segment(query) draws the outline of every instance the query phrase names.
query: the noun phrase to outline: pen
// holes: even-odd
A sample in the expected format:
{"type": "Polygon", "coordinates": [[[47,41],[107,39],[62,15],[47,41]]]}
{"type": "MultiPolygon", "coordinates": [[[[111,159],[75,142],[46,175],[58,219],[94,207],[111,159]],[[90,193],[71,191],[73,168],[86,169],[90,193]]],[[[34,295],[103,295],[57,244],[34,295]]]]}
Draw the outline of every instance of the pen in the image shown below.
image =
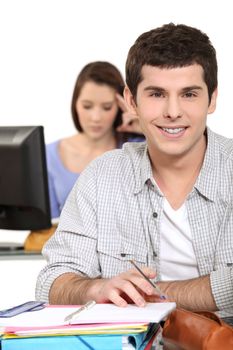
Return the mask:
{"type": "Polygon", "coordinates": [[[93,307],[96,303],[94,300],[92,300],[86,303],[86,304],[82,306],[77,310],[73,312],[65,317],[64,322],[70,321],[73,317],[78,315],[85,310],[87,310],[93,307]]]}
{"type": "Polygon", "coordinates": [[[129,260],[130,262],[137,270],[144,278],[145,279],[155,288],[158,293],[160,297],[160,299],[166,299],[166,297],[162,292],[159,287],[148,278],[143,272],[135,263],[133,260],[129,260]]]}

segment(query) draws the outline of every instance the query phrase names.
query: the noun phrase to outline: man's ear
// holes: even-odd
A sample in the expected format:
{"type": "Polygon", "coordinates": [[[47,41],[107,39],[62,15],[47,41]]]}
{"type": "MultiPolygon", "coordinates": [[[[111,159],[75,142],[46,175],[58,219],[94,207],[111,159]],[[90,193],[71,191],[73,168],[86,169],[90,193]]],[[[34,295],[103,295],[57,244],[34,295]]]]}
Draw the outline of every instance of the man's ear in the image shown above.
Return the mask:
{"type": "Polygon", "coordinates": [[[211,99],[208,109],[208,114],[210,114],[214,112],[216,108],[216,105],[218,92],[217,88],[216,88],[213,93],[211,97],[211,99]]]}
{"type": "Polygon", "coordinates": [[[124,93],[123,93],[125,101],[130,112],[134,114],[136,113],[137,114],[136,108],[136,104],[134,100],[134,98],[130,90],[127,85],[126,85],[124,89],[124,93]]]}

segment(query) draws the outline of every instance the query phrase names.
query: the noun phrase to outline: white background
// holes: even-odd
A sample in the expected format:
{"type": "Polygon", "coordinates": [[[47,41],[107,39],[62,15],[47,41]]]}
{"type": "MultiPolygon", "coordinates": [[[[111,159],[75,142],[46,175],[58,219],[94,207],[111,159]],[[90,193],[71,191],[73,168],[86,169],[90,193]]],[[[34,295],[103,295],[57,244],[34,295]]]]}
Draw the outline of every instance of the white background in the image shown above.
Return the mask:
{"type": "Polygon", "coordinates": [[[219,66],[219,94],[217,111],[210,117],[208,122],[212,129],[228,137],[233,137],[233,131],[230,126],[233,117],[231,109],[232,94],[233,61],[232,38],[232,12],[230,8],[231,1],[197,0],[193,1],[173,0],[121,0],[117,1],[109,0],[0,0],[0,125],[44,125],[46,143],[61,137],[73,134],[75,130],[71,119],[70,108],[70,102],[76,76],[85,64],[94,60],[107,60],[117,65],[124,76],[124,66],[127,54],[129,48],[141,33],[168,22],[183,23],[200,28],[209,35],[217,51],[219,66]]]}

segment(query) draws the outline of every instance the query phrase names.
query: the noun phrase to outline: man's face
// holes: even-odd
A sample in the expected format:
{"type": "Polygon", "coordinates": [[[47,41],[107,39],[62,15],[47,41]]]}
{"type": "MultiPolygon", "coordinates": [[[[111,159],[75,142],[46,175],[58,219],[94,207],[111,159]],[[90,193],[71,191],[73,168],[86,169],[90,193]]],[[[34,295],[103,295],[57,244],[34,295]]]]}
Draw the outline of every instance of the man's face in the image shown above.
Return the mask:
{"type": "Polygon", "coordinates": [[[150,155],[183,157],[182,156],[201,150],[205,147],[204,134],[208,114],[214,112],[217,93],[216,90],[212,96],[211,102],[209,104],[208,90],[203,78],[203,69],[199,64],[194,64],[186,67],[163,69],[147,65],[143,66],[142,71],[142,80],[139,84],[137,90],[136,101],[134,101],[130,91],[126,89],[125,94],[126,100],[131,107],[138,114],[142,130],[146,137],[148,144],[150,155]]]}

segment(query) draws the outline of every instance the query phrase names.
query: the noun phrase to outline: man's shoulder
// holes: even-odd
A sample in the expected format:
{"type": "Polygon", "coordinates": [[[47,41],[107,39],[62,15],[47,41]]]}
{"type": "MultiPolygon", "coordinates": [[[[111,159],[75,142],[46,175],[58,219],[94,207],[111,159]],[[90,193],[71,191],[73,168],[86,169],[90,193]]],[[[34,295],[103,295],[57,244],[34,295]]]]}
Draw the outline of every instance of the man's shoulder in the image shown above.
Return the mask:
{"type": "Polygon", "coordinates": [[[230,160],[228,161],[233,161],[233,138],[229,138],[219,134],[212,131],[211,132],[211,139],[213,139],[216,144],[217,145],[220,156],[225,157],[223,158],[230,160]]]}
{"type": "Polygon", "coordinates": [[[146,142],[126,142],[121,149],[117,149],[109,151],[100,156],[92,161],[84,170],[81,175],[81,178],[85,177],[91,178],[95,177],[97,179],[103,178],[104,179],[108,178],[113,180],[119,178],[123,179],[127,177],[133,176],[137,173],[138,174],[143,157],[145,153],[146,146],[146,142]]]}
{"type": "Polygon", "coordinates": [[[116,191],[124,185],[133,189],[135,185],[135,179],[140,176],[140,166],[146,146],[145,142],[139,143],[128,142],[130,143],[125,143],[121,149],[116,149],[105,153],[92,161],[84,170],[81,174],[77,182],[77,186],[79,190],[82,188],[94,188],[97,186],[100,192],[102,188],[104,192],[112,191],[116,191]]]}
{"type": "Polygon", "coordinates": [[[124,143],[121,149],[117,149],[109,151],[105,153],[101,156],[96,159],[97,164],[98,163],[104,163],[109,162],[113,163],[130,162],[136,162],[142,158],[144,154],[146,147],[146,142],[128,142],[124,143]]]}

